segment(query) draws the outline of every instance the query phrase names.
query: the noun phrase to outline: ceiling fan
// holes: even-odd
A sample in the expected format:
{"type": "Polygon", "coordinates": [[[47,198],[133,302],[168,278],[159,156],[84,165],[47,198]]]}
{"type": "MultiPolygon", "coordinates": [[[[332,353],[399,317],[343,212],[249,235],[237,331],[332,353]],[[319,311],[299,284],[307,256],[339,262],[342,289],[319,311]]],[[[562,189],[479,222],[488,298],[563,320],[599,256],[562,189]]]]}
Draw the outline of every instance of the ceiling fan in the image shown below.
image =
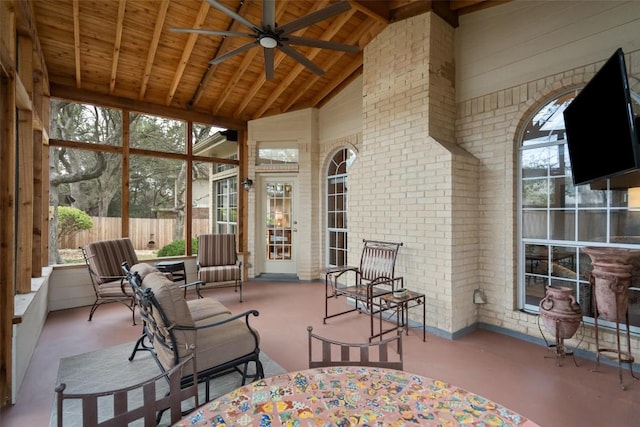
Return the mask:
{"type": "Polygon", "coordinates": [[[275,21],[275,0],[262,0],[262,22],[258,26],[215,0],[205,0],[213,7],[226,14],[252,31],[251,33],[205,29],[185,28],[172,28],[171,31],[235,37],[252,38],[250,42],[213,59],[208,63],[215,65],[257,46],[263,46],[266,80],[272,80],[274,75],[274,50],[278,49],[306,67],[317,75],[322,75],[324,71],[290,45],[296,45],[335,50],[354,53],[359,51],[359,47],[351,45],[328,41],[295,36],[291,34],[298,30],[346,11],[352,8],[347,0],[343,0],[299,18],[280,26],[275,21]]]}

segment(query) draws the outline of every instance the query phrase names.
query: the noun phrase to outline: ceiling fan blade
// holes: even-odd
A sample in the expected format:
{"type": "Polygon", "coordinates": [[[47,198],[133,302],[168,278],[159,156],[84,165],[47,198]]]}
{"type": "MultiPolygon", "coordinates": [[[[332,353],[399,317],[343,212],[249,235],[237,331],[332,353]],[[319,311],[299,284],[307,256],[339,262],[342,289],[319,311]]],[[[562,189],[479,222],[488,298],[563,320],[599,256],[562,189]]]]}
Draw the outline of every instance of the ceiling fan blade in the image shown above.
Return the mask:
{"type": "Polygon", "coordinates": [[[347,0],[342,0],[337,3],[335,3],[327,7],[294,20],[278,27],[278,30],[282,32],[282,35],[286,35],[294,32],[300,29],[329,18],[333,16],[346,11],[352,8],[347,0]]]}
{"type": "Polygon", "coordinates": [[[255,34],[235,32],[205,29],[185,28],[170,28],[170,31],[174,32],[187,33],[193,33],[209,35],[230,36],[255,38],[256,36],[255,34]]]}
{"type": "Polygon", "coordinates": [[[263,48],[264,56],[265,76],[266,80],[272,80],[274,76],[274,49],[270,48],[263,48]]]}
{"type": "Polygon", "coordinates": [[[213,7],[226,14],[245,26],[250,29],[257,31],[258,29],[255,24],[254,24],[234,11],[217,2],[216,0],[207,0],[208,3],[213,7]]]}
{"type": "Polygon", "coordinates": [[[275,29],[275,0],[263,0],[262,5],[262,26],[271,28],[272,30],[275,29]]]}
{"type": "Polygon", "coordinates": [[[259,41],[255,41],[248,43],[239,47],[234,50],[228,52],[209,61],[209,64],[214,65],[218,64],[249,49],[257,45],[259,41]]]}
{"type": "Polygon", "coordinates": [[[358,46],[328,41],[292,36],[287,36],[286,39],[290,44],[327,49],[331,49],[340,51],[356,53],[360,50],[358,46]]]}
{"type": "Polygon", "coordinates": [[[320,76],[324,74],[323,70],[308,59],[303,55],[293,48],[289,46],[286,42],[281,42],[277,48],[283,51],[287,55],[294,59],[309,69],[316,74],[320,76]]]}

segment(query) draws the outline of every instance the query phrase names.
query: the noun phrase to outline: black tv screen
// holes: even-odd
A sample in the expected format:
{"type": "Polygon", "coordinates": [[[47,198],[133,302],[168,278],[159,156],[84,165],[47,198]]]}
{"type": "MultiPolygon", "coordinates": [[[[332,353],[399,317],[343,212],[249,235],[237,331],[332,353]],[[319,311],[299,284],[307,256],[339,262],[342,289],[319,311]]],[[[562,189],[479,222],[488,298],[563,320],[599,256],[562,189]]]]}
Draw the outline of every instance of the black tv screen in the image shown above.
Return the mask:
{"type": "Polygon", "coordinates": [[[564,115],[567,143],[572,168],[574,185],[580,185],[626,173],[639,167],[639,140],[632,105],[623,51],[618,49],[582,90],[564,111],[564,115]]]}

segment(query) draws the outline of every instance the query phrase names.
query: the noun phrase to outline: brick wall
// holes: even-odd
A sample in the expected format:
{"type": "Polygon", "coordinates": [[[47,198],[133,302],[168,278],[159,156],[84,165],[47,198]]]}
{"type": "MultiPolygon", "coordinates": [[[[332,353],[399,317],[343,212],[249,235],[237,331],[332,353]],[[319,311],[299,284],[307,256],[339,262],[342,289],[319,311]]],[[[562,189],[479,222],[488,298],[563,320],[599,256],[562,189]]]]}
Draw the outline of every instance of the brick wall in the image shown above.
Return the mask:
{"type": "Polygon", "coordinates": [[[398,260],[397,273],[404,276],[406,287],[426,293],[427,298],[427,325],[448,335],[476,323],[477,311],[471,296],[477,284],[477,261],[476,202],[477,162],[473,157],[453,144],[455,125],[455,98],[453,52],[453,29],[434,14],[425,14],[391,25],[366,47],[364,58],[363,95],[363,139],[361,151],[349,175],[349,259],[358,259],[363,238],[404,242],[398,260]]]}
{"type": "MultiPolygon", "coordinates": [[[[478,205],[478,261],[476,274],[489,302],[479,310],[479,322],[535,337],[541,337],[537,316],[521,312],[517,308],[517,256],[518,246],[517,221],[518,203],[517,199],[518,177],[518,148],[521,128],[525,126],[533,113],[560,94],[584,85],[592,78],[599,66],[590,64],[513,87],[462,102],[457,106],[456,139],[459,146],[479,160],[478,192],[481,196],[478,205]]],[[[593,328],[587,326],[566,343],[573,347],[581,340],[580,349],[594,353],[596,349],[593,328]]],[[[600,346],[615,348],[615,334],[600,328],[600,346]]],[[[640,354],[640,340],[632,336],[631,345],[633,354],[640,354]]],[[[630,54],[631,71],[640,61],[640,52],[630,54]]]]}

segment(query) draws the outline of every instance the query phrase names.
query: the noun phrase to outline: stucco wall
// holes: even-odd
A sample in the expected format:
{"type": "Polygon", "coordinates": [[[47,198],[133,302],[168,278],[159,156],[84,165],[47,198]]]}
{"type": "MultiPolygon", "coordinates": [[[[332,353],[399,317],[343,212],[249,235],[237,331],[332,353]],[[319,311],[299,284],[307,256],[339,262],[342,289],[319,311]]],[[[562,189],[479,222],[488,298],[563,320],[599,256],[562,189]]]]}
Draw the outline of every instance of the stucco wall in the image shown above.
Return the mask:
{"type": "Polygon", "coordinates": [[[541,1],[516,0],[506,4],[461,16],[455,38],[457,86],[456,94],[458,101],[468,100],[527,82],[539,81],[550,76],[600,61],[609,57],[617,47],[622,47],[625,53],[640,49],[640,1],[541,1]]]}

